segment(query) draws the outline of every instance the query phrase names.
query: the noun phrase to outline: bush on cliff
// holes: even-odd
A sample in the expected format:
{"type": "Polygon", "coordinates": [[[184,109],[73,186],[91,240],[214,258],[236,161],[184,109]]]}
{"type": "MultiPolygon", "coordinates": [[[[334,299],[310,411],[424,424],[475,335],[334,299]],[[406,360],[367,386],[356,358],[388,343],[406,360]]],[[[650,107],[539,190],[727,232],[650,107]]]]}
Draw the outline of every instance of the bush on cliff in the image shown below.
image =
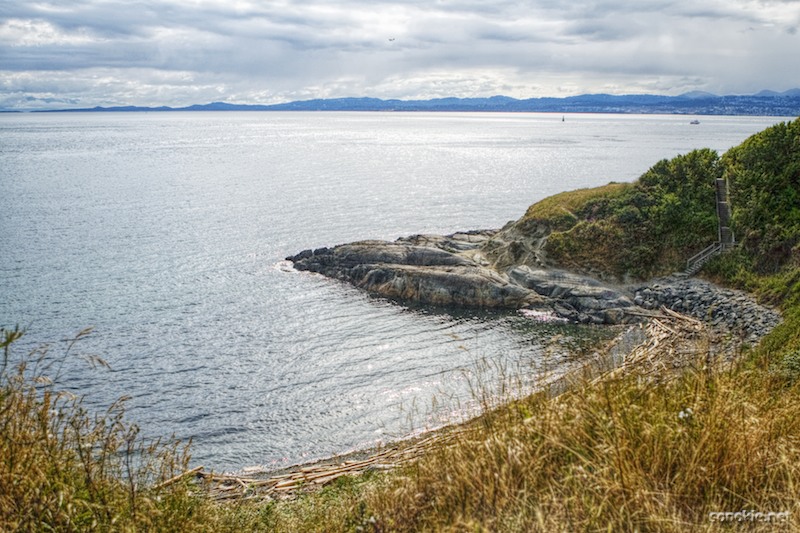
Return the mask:
{"type": "Polygon", "coordinates": [[[703,149],[657,163],[636,182],[628,185],[612,184],[602,187],[560,194],[531,206],[523,220],[544,223],[553,230],[544,248],[551,260],[564,267],[622,278],[628,276],[643,278],[681,268],[686,258],[716,239],[717,233],[714,181],[721,173],[719,158],[713,150],[703,149]]]}
{"type": "Polygon", "coordinates": [[[800,265],[800,169],[800,118],[790,123],[781,123],[751,137],[738,146],[728,151],[722,158],[724,173],[729,182],[734,228],[738,238],[751,260],[752,267],[759,273],[775,273],[788,264],[800,265]]]}

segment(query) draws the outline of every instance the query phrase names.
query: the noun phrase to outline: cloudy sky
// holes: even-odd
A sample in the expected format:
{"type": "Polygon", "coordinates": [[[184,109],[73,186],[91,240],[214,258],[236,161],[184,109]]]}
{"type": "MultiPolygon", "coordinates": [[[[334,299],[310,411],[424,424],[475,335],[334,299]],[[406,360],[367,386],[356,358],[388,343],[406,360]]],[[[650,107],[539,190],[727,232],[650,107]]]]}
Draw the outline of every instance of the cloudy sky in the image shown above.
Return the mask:
{"type": "Polygon", "coordinates": [[[722,94],[749,94],[766,88],[781,91],[800,86],[800,0],[492,0],[341,0],[2,0],[0,7],[0,108],[87,107],[97,105],[183,105],[221,101],[240,103],[275,103],[301,99],[358,96],[411,99],[448,96],[469,97],[501,94],[521,98],[574,95],[593,92],[678,94],[695,89],[722,94]]]}

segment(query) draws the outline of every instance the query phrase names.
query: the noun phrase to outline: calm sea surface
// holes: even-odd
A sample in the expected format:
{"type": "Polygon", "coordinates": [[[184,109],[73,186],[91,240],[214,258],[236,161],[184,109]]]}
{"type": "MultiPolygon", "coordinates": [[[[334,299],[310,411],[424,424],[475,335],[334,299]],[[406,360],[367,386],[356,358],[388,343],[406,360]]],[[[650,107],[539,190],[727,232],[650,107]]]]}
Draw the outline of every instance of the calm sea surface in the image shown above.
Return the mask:
{"type": "Polygon", "coordinates": [[[274,467],[380,443],[461,416],[474,405],[470,388],[478,381],[495,388],[505,375],[529,376],[564,366],[570,349],[604,334],[596,329],[536,323],[511,313],[456,312],[440,309],[414,309],[370,296],[336,281],[287,270],[281,259],[300,250],[367,238],[392,239],[402,235],[497,227],[522,215],[529,204],[559,191],[635,179],[659,160],[705,146],[721,152],[781,119],[757,117],[700,117],[701,125],[689,125],[690,116],[568,115],[529,114],[327,113],[0,114],[0,325],[28,327],[24,349],[48,341],[54,354],[64,353],[64,339],[91,325],[95,332],[78,344],[62,370],[62,384],[85,395],[88,405],[100,409],[122,395],[130,395],[129,416],[149,434],[194,438],[194,463],[231,471],[256,464],[274,467]],[[93,369],[76,356],[98,354],[111,364],[111,370],[93,369]]]}

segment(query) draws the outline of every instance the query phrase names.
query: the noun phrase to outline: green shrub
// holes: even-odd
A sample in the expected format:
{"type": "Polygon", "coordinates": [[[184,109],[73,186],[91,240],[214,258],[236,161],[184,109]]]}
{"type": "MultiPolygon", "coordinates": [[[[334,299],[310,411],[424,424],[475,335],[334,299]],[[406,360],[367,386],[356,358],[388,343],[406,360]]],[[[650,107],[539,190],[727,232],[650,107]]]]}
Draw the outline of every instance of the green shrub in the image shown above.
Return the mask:
{"type": "Polygon", "coordinates": [[[751,137],[725,154],[722,160],[725,175],[729,183],[734,225],[738,237],[748,252],[755,258],[757,270],[762,273],[775,273],[785,265],[800,258],[797,247],[800,242],[800,119],[791,122],[778,124],[751,137]]]}
{"type": "Polygon", "coordinates": [[[715,179],[720,176],[719,159],[712,150],[697,150],[685,155],[657,163],[636,182],[623,187],[616,184],[557,195],[531,206],[525,216],[548,224],[552,231],[545,248],[549,258],[561,266],[622,278],[628,276],[644,278],[681,269],[686,259],[718,238],[715,197],[715,179]],[[563,216],[569,212],[569,220],[563,216]]]}

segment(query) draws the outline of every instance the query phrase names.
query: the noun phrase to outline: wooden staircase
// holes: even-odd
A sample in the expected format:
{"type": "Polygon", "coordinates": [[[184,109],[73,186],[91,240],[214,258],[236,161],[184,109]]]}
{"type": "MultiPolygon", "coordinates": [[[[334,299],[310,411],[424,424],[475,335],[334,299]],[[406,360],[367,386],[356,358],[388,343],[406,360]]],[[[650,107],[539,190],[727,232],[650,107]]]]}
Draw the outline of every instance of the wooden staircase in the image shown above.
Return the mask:
{"type": "Polygon", "coordinates": [[[720,242],[715,242],[694,256],[687,260],[687,264],[684,273],[688,276],[692,276],[698,272],[710,259],[722,253],[722,246],[720,242]]]}
{"type": "Polygon", "coordinates": [[[716,203],[719,226],[718,227],[718,240],[687,260],[685,274],[691,276],[695,274],[712,258],[735,246],[735,238],[732,229],[730,228],[731,214],[727,183],[724,178],[716,179],[716,203]]]}

